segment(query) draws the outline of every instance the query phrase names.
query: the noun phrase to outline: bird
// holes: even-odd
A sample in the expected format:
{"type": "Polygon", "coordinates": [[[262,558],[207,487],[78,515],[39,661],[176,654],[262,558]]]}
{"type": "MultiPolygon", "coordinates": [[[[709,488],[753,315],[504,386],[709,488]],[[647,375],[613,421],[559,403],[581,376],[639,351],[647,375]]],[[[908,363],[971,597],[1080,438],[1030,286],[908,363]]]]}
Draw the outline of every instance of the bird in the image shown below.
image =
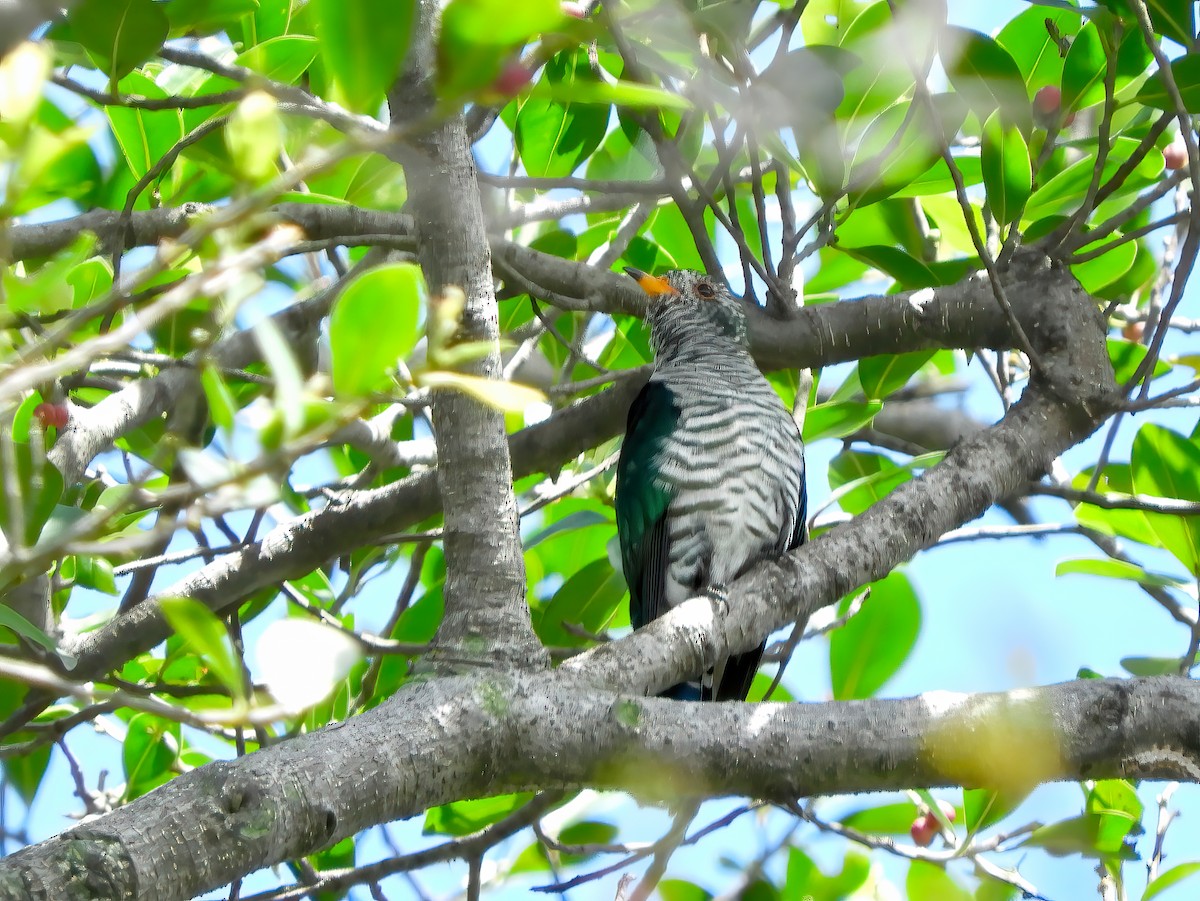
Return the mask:
{"type": "MultiPolygon", "coordinates": [[[[646,292],[655,369],[629,409],[625,438],[618,458],[614,504],[623,572],[629,588],[631,625],[639,629],[689,598],[704,594],[725,600],[728,586],[760,561],[776,558],[804,542],[807,504],[802,439],[797,425],[749,354],[745,302],[731,294],[723,281],[690,270],[673,270],[657,277],[628,266],[625,271],[646,292]]],[[[699,679],[675,686],[662,694],[681,700],[745,700],[765,646],[726,658],[699,679]]]]}

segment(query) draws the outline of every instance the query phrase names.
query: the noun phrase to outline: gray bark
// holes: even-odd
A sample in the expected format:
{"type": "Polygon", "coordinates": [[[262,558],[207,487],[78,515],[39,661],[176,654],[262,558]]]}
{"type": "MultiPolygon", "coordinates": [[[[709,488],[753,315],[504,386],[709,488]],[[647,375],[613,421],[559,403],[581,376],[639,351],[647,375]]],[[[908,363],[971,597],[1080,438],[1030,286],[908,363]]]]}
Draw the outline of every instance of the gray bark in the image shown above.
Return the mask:
{"type": "MultiPolygon", "coordinates": [[[[457,390],[434,390],[432,408],[438,459],[437,478],[443,512],[443,544],[447,567],[444,617],[435,643],[460,658],[463,654],[497,663],[520,666],[546,665],[546,653],[531,628],[525,596],[525,573],[504,414],[457,390]]],[[[492,379],[501,378],[498,313],[491,272],[491,260],[473,157],[461,114],[442,119],[436,126],[411,140],[397,144],[394,154],[404,167],[420,262],[432,297],[429,316],[436,316],[437,297],[455,287],[466,295],[456,340],[488,343],[490,351],[462,367],[471,375],[492,379]]],[[[393,89],[390,104],[394,120],[416,121],[434,111],[433,80],[440,4],[426,0],[420,5],[419,40],[410,53],[410,68],[393,89]]]]}
{"type": "Polygon", "coordinates": [[[254,869],[308,854],[374,824],[409,816],[458,797],[533,788],[571,788],[584,784],[632,791],[646,799],[663,800],[732,793],[781,802],[812,795],[952,784],[1018,790],[1043,781],[1111,778],[1200,780],[1200,685],[1185,679],[1087,680],[1015,692],[966,696],[941,693],[908,699],[816,704],[692,704],[619,695],[561,673],[513,674],[453,677],[407,687],[387,704],[336,727],[308,734],[237,760],[199,768],[98,820],[12,854],[0,864],[0,899],[137,898],[141,901],[178,901],[219,886],[254,869]]]}

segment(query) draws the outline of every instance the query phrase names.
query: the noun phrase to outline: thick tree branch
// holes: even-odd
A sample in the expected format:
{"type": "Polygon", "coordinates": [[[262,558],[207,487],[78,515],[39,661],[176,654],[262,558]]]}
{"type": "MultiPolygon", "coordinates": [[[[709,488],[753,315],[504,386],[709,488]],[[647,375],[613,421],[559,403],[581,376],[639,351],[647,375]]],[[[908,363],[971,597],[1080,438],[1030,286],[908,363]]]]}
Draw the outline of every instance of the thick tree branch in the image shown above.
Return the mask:
{"type": "MultiPolygon", "coordinates": [[[[525,573],[504,414],[459,390],[434,389],[432,415],[438,458],[437,477],[444,517],[443,543],[446,560],[445,613],[435,644],[493,661],[519,666],[548,665],[548,656],[531,627],[525,596],[525,573]]],[[[394,157],[403,165],[409,192],[408,207],[414,215],[419,259],[431,294],[430,318],[444,317],[449,300],[444,293],[455,289],[465,296],[455,341],[480,342],[489,348],[486,354],[460,366],[472,376],[495,380],[503,377],[499,349],[499,317],[493,284],[490,254],[473,157],[462,114],[456,114],[430,130],[394,147],[394,157]]],[[[435,107],[433,84],[440,5],[432,0],[420,3],[419,43],[410,54],[410,67],[388,98],[394,121],[420,120],[435,107]]]]}
{"type": "Polygon", "coordinates": [[[10,855],[0,866],[0,899],[72,898],[87,885],[87,897],[174,901],[206,892],[257,868],[304,856],[377,823],[402,818],[457,798],[531,788],[571,788],[584,784],[627,790],[655,799],[738,794],[786,803],[802,796],[942,785],[1022,789],[1044,781],[1106,778],[1200,780],[1200,685],[1183,679],[1086,680],[1020,691],[972,696],[938,693],[908,699],[816,704],[695,704],[613,695],[559,673],[457,677],[410,685],[385,705],[333,728],[302,736],[232,762],[206,765],[97,820],[10,855]]]}

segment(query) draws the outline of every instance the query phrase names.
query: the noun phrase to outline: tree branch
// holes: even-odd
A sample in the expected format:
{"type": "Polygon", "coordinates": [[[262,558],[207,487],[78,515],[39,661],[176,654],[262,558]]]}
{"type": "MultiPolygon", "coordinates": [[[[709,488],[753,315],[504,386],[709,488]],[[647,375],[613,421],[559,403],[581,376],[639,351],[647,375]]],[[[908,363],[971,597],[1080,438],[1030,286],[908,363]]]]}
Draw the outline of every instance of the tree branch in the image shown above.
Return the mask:
{"type": "MultiPolygon", "coordinates": [[[[444,518],[443,543],[446,560],[445,613],[435,643],[451,649],[474,648],[481,658],[518,666],[548,666],[548,657],[531,626],[525,595],[524,559],[503,413],[455,389],[435,389],[432,393],[432,417],[438,457],[437,477],[444,518]]],[[[488,347],[487,353],[460,366],[469,374],[492,380],[503,377],[499,349],[499,316],[493,285],[490,254],[475,167],[461,112],[411,140],[396,145],[393,156],[403,165],[418,239],[418,255],[431,295],[430,318],[445,316],[446,290],[458,289],[466,296],[454,342],[479,342],[488,347]]],[[[393,90],[389,102],[395,121],[420,120],[435,107],[432,85],[440,5],[432,0],[422,0],[417,34],[425,35],[409,55],[415,61],[393,90]]]]}
{"type": "Polygon", "coordinates": [[[935,693],[907,699],[815,704],[699,704],[613,695],[557,672],[449,678],[408,686],[389,702],[347,722],[276,745],[235,761],[214,763],[177,778],[152,793],[94,821],[12,854],[0,864],[0,899],[70,898],[87,883],[89,897],[171,901],[193,897],[261,867],[304,856],[380,822],[406,817],[457,798],[533,788],[572,788],[582,784],[626,790],[657,800],[738,794],[785,803],[802,796],[944,785],[1020,789],[1045,781],[1111,778],[1200,780],[1200,684],[1182,679],[1085,680],[1006,693],[967,695],[935,693]],[[177,866],[179,854],[186,854],[192,865],[177,866]]]}

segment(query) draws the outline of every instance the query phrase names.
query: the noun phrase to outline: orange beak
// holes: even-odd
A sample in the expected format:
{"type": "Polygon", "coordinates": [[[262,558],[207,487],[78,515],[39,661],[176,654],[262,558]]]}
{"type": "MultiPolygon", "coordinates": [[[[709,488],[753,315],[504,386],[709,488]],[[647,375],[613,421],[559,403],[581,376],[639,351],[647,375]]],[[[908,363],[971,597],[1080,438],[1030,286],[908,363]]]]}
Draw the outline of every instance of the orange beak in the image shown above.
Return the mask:
{"type": "Polygon", "coordinates": [[[650,296],[673,295],[679,295],[678,290],[671,286],[667,279],[653,276],[633,267],[625,267],[625,272],[638,283],[641,288],[650,296]]]}

